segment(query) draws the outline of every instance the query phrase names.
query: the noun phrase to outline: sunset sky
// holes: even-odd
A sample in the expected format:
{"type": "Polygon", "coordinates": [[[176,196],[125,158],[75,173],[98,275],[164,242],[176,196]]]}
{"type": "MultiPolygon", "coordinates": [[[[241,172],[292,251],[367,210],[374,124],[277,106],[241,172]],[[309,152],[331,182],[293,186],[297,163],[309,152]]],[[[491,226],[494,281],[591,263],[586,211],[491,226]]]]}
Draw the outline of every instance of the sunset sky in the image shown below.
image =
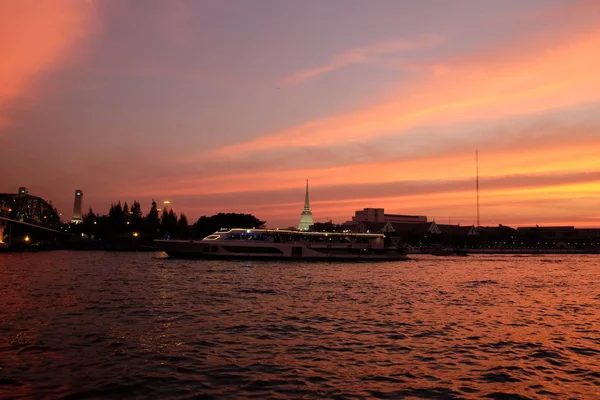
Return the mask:
{"type": "Polygon", "coordinates": [[[432,220],[470,225],[476,222],[475,151],[479,149],[481,224],[600,226],[600,1],[552,0],[425,0],[253,1],[0,0],[0,192],[11,193],[26,185],[30,193],[52,201],[66,220],[70,219],[75,188],[84,190],[84,206],[104,215],[111,202],[139,200],[146,212],[152,199],[168,201],[191,220],[219,212],[250,212],[274,227],[297,225],[303,205],[305,179],[309,179],[314,220],[342,222],[364,207],[383,207],[390,213],[427,215],[432,220]]]}

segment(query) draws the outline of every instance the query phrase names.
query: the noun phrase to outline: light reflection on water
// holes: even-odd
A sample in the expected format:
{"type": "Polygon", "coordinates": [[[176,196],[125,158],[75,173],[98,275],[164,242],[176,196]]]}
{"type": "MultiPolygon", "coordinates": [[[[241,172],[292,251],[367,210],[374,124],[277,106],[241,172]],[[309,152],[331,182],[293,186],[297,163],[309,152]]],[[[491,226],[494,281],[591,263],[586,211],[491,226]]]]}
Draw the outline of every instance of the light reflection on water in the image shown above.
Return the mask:
{"type": "Polygon", "coordinates": [[[0,256],[0,398],[57,396],[94,397],[209,397],[406,398],[600,398],[600,257],[580,255],[556,256],[472,256],[465,258],[418,257],[415,261],[391,263],[282,263],[169,260],[159,253],[62,252],[30,254],[4,254],[0,256]]]}

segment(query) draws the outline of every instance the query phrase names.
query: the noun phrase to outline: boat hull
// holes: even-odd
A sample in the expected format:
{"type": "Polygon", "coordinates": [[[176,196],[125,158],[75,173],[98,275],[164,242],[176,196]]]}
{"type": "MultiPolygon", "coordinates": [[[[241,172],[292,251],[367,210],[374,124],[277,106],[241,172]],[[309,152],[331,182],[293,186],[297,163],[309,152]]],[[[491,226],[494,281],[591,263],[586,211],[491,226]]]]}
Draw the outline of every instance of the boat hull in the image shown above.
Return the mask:
{"type": "Polygon", "coordinates": [[[167,253],[170,257],[177,258],[210,259],[267,260],[346,261],[400,261],[409,260],[408,255],[396,248],[373,248],[361,245],[319,245],[284,243],[225,243],[221,241],[169,240],[155,240],[154,246],[167,253]]]}

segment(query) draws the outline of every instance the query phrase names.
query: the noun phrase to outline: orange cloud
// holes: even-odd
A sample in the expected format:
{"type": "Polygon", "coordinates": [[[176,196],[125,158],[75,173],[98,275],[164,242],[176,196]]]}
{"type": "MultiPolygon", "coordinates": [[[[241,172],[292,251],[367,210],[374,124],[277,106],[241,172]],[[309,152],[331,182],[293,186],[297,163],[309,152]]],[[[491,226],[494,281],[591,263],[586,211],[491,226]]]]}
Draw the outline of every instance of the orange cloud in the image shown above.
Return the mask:
{"type": "MultiPolygon", "coordinates": [[[[544,187],[540,188],[524,188],[483,190],[481,194],[481,224],[486,225],[496,225],[500,223],[516,226],[530,225],[573,224],[580,226],[600,226],[600,217],[589,214],[588,210],[593,209],[600,194],[600,181],[544,187]]],[[[376,192],[371,196],[331,201],[312,201],[312,210],[316,220],[324,220],[328,217],[339,223],[350,219],[355,210],[368,206],[385,208],[387,212],[428,216],[429,220],[435,220],[439,223],[458,223],[464,225],[474,224],[476,219],[475,192],[473,188],[449,193],[406,194],[401,196],[381,197],[376,192]]],[[[274,220],[299,218],[302,203],[292,204],[272,204],[270,208],[255,206],[245,206],[248,210],[263,219],[274,220]]]]}
{"type": "Polygon", "coordinates": [[[379,60],[381,56],[395,54],[419,48],[435,45],[441,42],[441,38],[435,35],[426,35],[414,40],[409,40],[393,41],[378,43],[373,45],[354,48],[333,56],[330,61],[323,65],[309,69],[297,72],[285,79],[285,84],[298,84],[323,74],[338,70],[353,64],[371,63],[379,60]]]}
{"type": "Polygon", "coordinates": [[[435,63],[422,68],[424,75],[421,79],[405,85],[400,94],[369,108],[350,113],[313,121],[268,135],[264,135],[248,141],[219,148],[207,154],[214,158],[232,158],[250,153],[289,147],[333,146],[340,142],[363,141],[379,136],[401,135],[411,128],[421,125],[434,126],[442,133],[446,126],[477,120],[494,122],[510,116],[534,114],[547,110],[567,107],[600,99],[600,76],[597,72],[600,68],[600,29],[596,28],[559,37],[544,46],[530,46],[511,43],[511,48],[498,54],[484,54],[466,59],[435,63]]]}
{"type": "MultiPolygon", "coordinates": [[[[426,215],[445,222],[450,216],[455,223],[472,224],[475,217],[475,161],[473,151],[462,151],[434,156],[427,154],[403,160],[378,161],[324,168],[275,169],[214,176],[198,179],[182,176],[181,180],[170,185],[162,181],[159,188],[146,187],[137,192],[133,187],[129,196],[149,196],[151,192],[178,199],[177,203],[203,204],[197,211],[207,214],[224,210],[233,210],[253,213],[277,226],[279,220],[286,226],[301,211],[303,197],[301,183],[305,177],[310,177],[311,197],[315,217],[320,220],[330,217],[339,222],[350,218],[354,211],[363,207],[384,207],[391,212],[426,215]]],[[[497,145],[495,139],[480,148],[480,174],[482,221],[486,224],[522,224],[564,221],[581,226],[598,224],[596,220],[589,220],[590,211],[596,208],[588,203],[600,197],[600,167],[596,156],[600,148],[600,137],[590,137],[587,129],[566,128],[548,141],[529,137],[518,144],[514,142],[497,145]]]]}
{"type": "MultiPolygon", "coordinates": [[[[18,1],[5,1],[0,3],[0,67],[0,103],[6,104],[7,101],[24,95],[32,81],[42,73],[63,61],[74,45],[97,27],[94,17],[95,13],[92,3],[75,0],[68,0],[55,2],[31,0],[20,0],[18,1]]],[[[7,122],[0,108],[0,127],[7,122]]]]}
{"type": "MultiPolygon", "coordinates": [[[[400,182],[447,181],[473,178],[475,171],[474,149],[456,151],[434,155],[428,154],[400,160],[375,161],[327,167],[284,169],[272,168],[265,170],[246,169],[242,172],[231,174],[217,174],[199,179],[182,176],[170,184],[160,182],[160,191],[170,195],[199,194],[216,194],[293,189],[308,176],[312,187],[331,187],[339,185],[352,185],[400,182]]],[[[580,171],[594,171],[600,168],[597,159],[597,154],[600,150],[600,138],[586,138],[587,130],[572,128],[560,132],[561,137],[546,141],[534,138],[515,143],[500,145],[492,138],[489,143],[482,143],[480,155],[480,175],[490,178],[521,174],[562,173],[580,171]],[[569,141],[565,142],[564,137],[569,137],[569,141]]]]}
{"type": "MultiPolygon", "coordinates": [[[[504,224],[523,225],[573,224],[579,226],[600,226],[600,217],[589,213],[589,209],[594,209],[600,192],[600,180],[596,172],[587,183],[584,176],[581,182],[574,181],[566,184],[540,186],[506,187],[484,188],[481,193],[481,222],[486,225],[504,224]]],[[[359,197],[321,200],[322,191],[313,192],[312,209],[316,220],[321,221],[330,218],[339,223],[350,219],[355,210],[365,207],[383,207],[389,212],[395,213],[426,215],[432,220],[442,223],[458,223],[469,226],[475,222],[476,216],[474,185],[466,189],[464,185],[457,185],[460,189],[453,191],[439,192],[434,190],[424,193],[407,193],[390,195],[389,191],[361,189],[359,197]]],[[[269,222],[270,226],[287,226],[296,222],[302,208],[302,191],[300,187],[296,195],[289,193],[299,201],[280,203],[280,196],[266,194],[267,201],[259,202],[244,196],[242,202],[233,202],[239,195],[231,195],[230,199],[203,197],[201,201],[194,201],[192,208],[186,208],[187,215],[208,215],[223,210],[223,204],[227,204],[226,209],[231,211],[252,213],[269,222]]],[[[187,203],[183,198],[176,202],[184,208],[187,203]]]]}

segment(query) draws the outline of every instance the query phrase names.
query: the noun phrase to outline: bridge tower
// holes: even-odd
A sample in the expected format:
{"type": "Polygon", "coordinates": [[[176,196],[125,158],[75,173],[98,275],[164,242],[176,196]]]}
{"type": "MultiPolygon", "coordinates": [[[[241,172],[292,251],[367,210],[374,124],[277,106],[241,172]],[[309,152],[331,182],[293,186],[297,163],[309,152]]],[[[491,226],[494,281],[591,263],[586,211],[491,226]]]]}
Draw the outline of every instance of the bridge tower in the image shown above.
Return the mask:
{"type": "Polygon", "coordinates": [[[305,202],[303,210],[301,216],[298,228],[300,230],[308,230],[314,223],[312,213],[310,207],[309,201],[308,186],[308,179],[306,182],[306,187],[305,202]]]}
{"type": "Polygon", "coordinates": [[[82,190],[77,189],[75,192],[73,215],[71,222],[71,223],[78,224],[83,222],[82,219],[82,214],[81,210],[82,208],[82,200],[83,194],[82,190]]]}

